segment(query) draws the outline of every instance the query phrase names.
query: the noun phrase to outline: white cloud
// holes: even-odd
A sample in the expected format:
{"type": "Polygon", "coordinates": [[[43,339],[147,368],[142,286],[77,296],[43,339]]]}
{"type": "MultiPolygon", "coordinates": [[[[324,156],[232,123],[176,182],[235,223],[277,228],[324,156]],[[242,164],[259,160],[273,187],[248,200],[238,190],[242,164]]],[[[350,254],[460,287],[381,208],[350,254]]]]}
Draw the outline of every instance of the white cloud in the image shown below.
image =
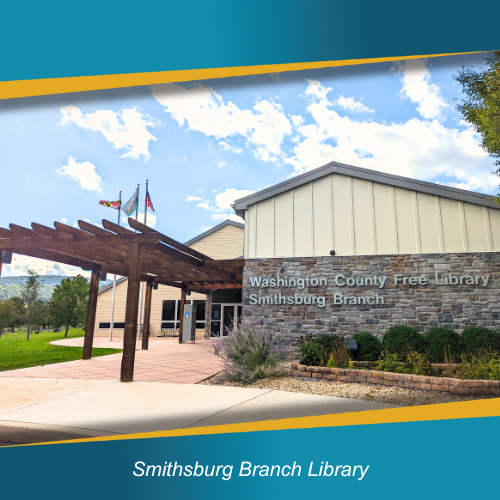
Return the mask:
{"type": "Polygon", "coordinates": [[[64,217],[62,218],[61,218],[60,222],[64,224],[67,224],[68,220],[68,219],[64,217]]]}
{"type": "Polygon", "coordinates": [[[57,171],[60,173],[68,176],[72,179],[80,183],[82,189],[93,191],[101,192],[102,179],[97,173],[93,164],[87,161],[81,163],[77,163],[74,157],[70,156],[68,160],[68,164],[62,167],[57,171]]]}
{"type": "Polygon", "coordinates": [[[401,61],[396,61],[391,69],[397,74],[401,75],[401,81],[403,85],[400,93],[403,99],[407,99],[414,103],[418,104],[417,110],[422,117],[428,119],[436,119],[441,117],[442,113],[448,106],[440,94],[440,90],[437,85],[430,83],[431,77],[430,73],[427,67],[427,59],[413,59],[415,60],[401,61]]]}
{"type": "Polygon", "coordinates": [[[222,161],[218,162],[217,164],[221,170],[226,164],[226,162],[222,161]]]}
{"type": "Polygon", "coordinates": [[[212,211],[215,209],[211,207],[208,202],[202,202],[195,205],[199,208],[202,208],[207,210],[212,211]]]}
{"type": "Polygon", "coordinates": [[[425,120],[414,118],[402,123],[377,123],[373,121],[357,121],[348,116],[341,117],[332,107],[333,103],[327,99],[328,90],[317,81],[310,81],[305,94],[310,100],[307,109],[315,123],[299,126],[300,141],[294,146],[293,153],[286,161],[294,167],[297,174],[323,165],[333,160],[358,166],[419,179],[431,179],[443,175],[456,178],[450,182],[468,182],[474,178],[474,188],[489,192],[498,184],[498,180],[490,173],[491,166],[488,162],[486,153],[481,149],[477,135],[462,123],[458,124],[457,128],[447,128],[437,120],[425,120]]]}
{"type": "Polygon", "coordinates": [[[2,271],[2,276],[23,276],[27,275],[29,269],[35,270],[40,275],[52,275],[75,276],[79,274],[86,277],[90,277],[90,272],[84,271],[80,268],[27,256],[17,254],[13,254],[12,263],[8,265],[4,264],[2,271]]]}
{"type": "Polygon", "coordinates": [[[228,219],[236,222],[243,223],[245,222],[242,218],[233,213],[228,214],[218,213],[217,214],[213,214],[212,213],[211,218],[216,221],[224,221],[228,219]]]}
{"type": "Polygon", "coordinates": [[[295,127],[298,127],[304,123],[304,118],[300,115],[293,115],[289,118],[291,118],[292,122],[295,127]]]}
{"type": "Polygon", "coordinates": [[[375,113],[374,109],[369,108],[365,106],[360,102],[354,100],[354,97],[345,97],[341,95],[332,103],[341,107],[341,108],[349,110],[351,112],[358,113],[362,112],[367,113],[375,113]]]}
{"type": "Polygon", "coordinates": [[[200,201],[196,206],[205,210],[211,212],[211,218],[216,221],[222,221],[228,219],[243,223],[245,221],[235,214],[231,205],[233,204],[235,200],[252,194],[255,191],[245,190],[240,190],[233,188],[227,188],[223,193],[213,189],[212,193],[216,193],[213,201],[207,200],[201,201],[201,197],[189,196],[185,200],[190,202],[195,201],[200,201]]]}
{"type": "Polygon", "coordinates": [[[231,204],[233,204],[236,199],[242,198],[249,195],[255,191],[247,190],[239,190],[232,188],[228,188],[224,191],[219,193],[215,196],[215,204],[218,210],[222,211],[225,210],[232,210],[231,204]]]}
{"type": "Polygon", "coordinates": [[[222,97],[211,88],[205,87],[199,84],[188,88],[172,83],[151,86],[152,93],[156,100],[165,107],[165,111],[181,126],[186,122],[189,129],[201,132],[208,136],[212,136],[218,139],[226,139],[231,136],[240,135],[245,137],[248,143],[254,147],[254,155],[264,161],[278,162],[283,153],[282,146],[285,136],[292,132],[290,122],[284,113],[281,105],[269,100],[258,100],[252,109],[241,109],[230,101],[225,103],[222,97]]]}
{"type": "Polygon", "coordinates": [[[219,141],[218,143],[221,147],[220,151],[230,151],[236,154],[242,154],[243,150],[243,149],[232,145],[225,141],[219,141]]]}
{"type": "Polygon", "coordinates": [[[123,109],[118,112],[107,110],[98,110],[92,113],[83,114],[81,110],[73,105],[69,105],[60,109],[62,116],[61,124],[68,124],[73,123],[84,129],[102,133],[105,138],[116,149],[125,149],[128,151],[121,156],[138,160],[142,155],[146,162],[150,157],[149,146],[149,142],[158,140],[148,131],[148,127],[155,127],[159,122],[155,119],[145,114],[137,107],[123,109]]]}

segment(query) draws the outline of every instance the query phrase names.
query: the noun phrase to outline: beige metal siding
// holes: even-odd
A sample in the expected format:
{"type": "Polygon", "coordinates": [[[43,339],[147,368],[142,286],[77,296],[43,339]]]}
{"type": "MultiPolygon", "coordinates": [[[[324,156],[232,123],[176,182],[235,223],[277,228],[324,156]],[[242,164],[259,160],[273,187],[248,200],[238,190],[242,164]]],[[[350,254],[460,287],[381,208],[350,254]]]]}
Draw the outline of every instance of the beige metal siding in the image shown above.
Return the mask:
{"type": "Polygon", "coordinates": [[[384,185],[336,174],[331,174],[274,197],[250,206],[246,214],[246,237],[248,244],[244,251],[246,258],[317,256],[328,255],[333,248],[337,255],[362,255],[385,254],[494,251],[500,251],[500,209],[486,208],[457,201],[384,185]]]}
{"type": "MultiPolygon", "coordinates": [[[[294,218],[294,240],[295,256],[309,256],[314,255],[313,242],[313,225],[312,202],[312,184],[309,183],[294,190],[293,196],[294,196],[293,214],[294,218]]],[[[257,241],[264,236],[259,229],[257,241]]],[[[267,255],[268,258],[274,255],[267,255]]]]}
{"type": "Polygon", "coordinates": [[[440,239],[440,235],[442,231],[441,224],[441,219],[439,211],[439,201],[436,197],[421,193],[417,193],[417,203],[419,218],[419,225],[421,248],[422,253],[438,253],[442,251],[440,239]]]}
{"type": "Polygon", "coordinates": [[[374,246],[374,236],[375,228],[373,222],[373,202],[372,183],[367,181],[353,179],[353,189],[352,193],[353,199],[352,203],[353,207],[353,216],[355,231],[355,249],[357,255],[367,255],[376,253],[374,246]]]}
{"type": "Polygon", "coordinates": [[[396,221],[394,209],[394,188],[379,184],[373,184],[373,201],[375,217],[376,237],[376,245],[377,253],[382,254],[393,254],[397,253],[397,234],[396,221]]]}
{"type": "Polygon", "coordinates": [[[190,245],[190,247],[214,259],[220,260],[237,258],[243,256],[244,234],[244,229],[229,224],[190,245]]]}
{"type": "Polygon", "coordinates": [[[260,229],[261,237],[258,238],[256,243],[257,247],[257,252],[259,255],[272,256],[274,255],[274,197],[261,203],[257,207],[256,217],[257,219],[257,224],[260,229]]]}
{"type": "Polygon", "coordinates": [[[334,244],[333,248],[338,255],[355,255],[354,238],[353,211],[352,202],[352,178],[341,176],[332,176],[333,214],[333,218],[334,244]]]}
{"type": "MultiPolygon", "coordinates": [[[[274,228],[274,233],[275,257],[283,257],[288,256],[294,253],[293,248],[293,201],[292,192],[288,192],[274,198],[274,213],[275,217],[274,228]]],[[[245,236],[248,240],[249,233],[245,231],[245,236]]],[[[248,256],[248,249],[246,254],[248,256]]]]}
{"type": "Polygon", "coordinates": [[[330,178],[326,177],[318,180],[312,183],[313,193],[313,211],[314,215],[313,222],[313,233],[314,255],[327,255],[333,247],[333,211],[332,204],[331,183],[330,178]]]}

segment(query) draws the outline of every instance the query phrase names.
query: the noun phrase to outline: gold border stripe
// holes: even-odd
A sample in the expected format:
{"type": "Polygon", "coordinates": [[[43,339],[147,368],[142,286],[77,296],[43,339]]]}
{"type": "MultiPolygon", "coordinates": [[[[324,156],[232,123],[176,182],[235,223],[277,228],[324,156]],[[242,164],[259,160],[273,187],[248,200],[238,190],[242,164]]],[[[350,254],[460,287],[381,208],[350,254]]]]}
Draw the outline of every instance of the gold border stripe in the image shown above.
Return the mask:
{"type": "Polygon", "coordinates": [[[500,416],[500,398],[460,402],[365,411],[339,414],[305,417],[214,426],[151,432],[80,439],[47,443],[40,443],[19,446],[30,446],[42,444],[72,443],[123,440],[165,437],[205,435],[265,431],[270,431],[345,426],[427,421],[446,420],[500,416]]]}
{"type": "Polygon", "coordinates": [[[314,62],[218,68],[140,73],[89,76],[9,81],[0,82],[0,99],[6,99],[33,96],[127,87],[186,81],[220,78],[311,69],[393,61],[476,53],[481,51],[459,53],[388,57],[380,58],[314,62]]]}

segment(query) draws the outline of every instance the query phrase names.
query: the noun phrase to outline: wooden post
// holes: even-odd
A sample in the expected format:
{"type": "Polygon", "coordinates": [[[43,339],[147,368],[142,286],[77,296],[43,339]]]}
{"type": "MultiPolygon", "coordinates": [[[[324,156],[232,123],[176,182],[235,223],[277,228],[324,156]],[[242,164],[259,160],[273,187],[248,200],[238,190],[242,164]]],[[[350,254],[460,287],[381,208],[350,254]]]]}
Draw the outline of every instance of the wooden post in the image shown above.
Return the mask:
{"type": "Polygon", "coordinates": [[[95,327],[96,311],[99,285],[100,269],[98,268],[94,268],[91,275],[90,288],[86,321],[83,354],[83,360],[89,360],[92,356],[93,340],[95,327]]]}
{"type": "Polygon", "coordinates": [[[128,283],[126,303],[125,324],[122,361],[121,366],[121,382],[133,382],[133,377],[135,356],[138,313],[138,304],[140,288],[141,265],[142,257],[142,247],[139,243],[131,246],[129,258],[129,266],[128,283]]]}
{"type": "Polygon", "coordinates": [[[151,302],[152,298],[152,294],[153,282],[148,280],[147,282],[145,298],[144,323],[142,342],[142,350],[148,350],[150,331],[151,302]]]}
{"type": "Polygon", "coordinates": [[[205,313],[205,333],[204,337],[208,340],[211,336],[211,313],[212,295],[212,291],[208,291],[210,292],[206,294],[205,313]]]}
{"type": "Polygon", "coordinates": [[[179,337],[179,344],[183,343],[182,338],[183,323],[184,315],[184,310],[186,294],[186,290],[183,286],[181,293],[181,299],[179,315],[180,316],[179,337]]]}

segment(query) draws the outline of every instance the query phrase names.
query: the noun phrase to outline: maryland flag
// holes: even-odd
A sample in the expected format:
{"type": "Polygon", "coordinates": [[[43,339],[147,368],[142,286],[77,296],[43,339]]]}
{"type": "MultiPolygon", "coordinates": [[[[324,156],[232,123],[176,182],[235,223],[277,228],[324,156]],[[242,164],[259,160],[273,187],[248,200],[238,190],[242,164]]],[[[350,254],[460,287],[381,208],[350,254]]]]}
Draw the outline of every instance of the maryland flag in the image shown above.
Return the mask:
{"type": "Polygon", "coordinates": [[[120,210],[121,206],[121,202],[119,201],[106,201],[102,200],[98,203],[101,205],[118,210],[120,210]]]}

